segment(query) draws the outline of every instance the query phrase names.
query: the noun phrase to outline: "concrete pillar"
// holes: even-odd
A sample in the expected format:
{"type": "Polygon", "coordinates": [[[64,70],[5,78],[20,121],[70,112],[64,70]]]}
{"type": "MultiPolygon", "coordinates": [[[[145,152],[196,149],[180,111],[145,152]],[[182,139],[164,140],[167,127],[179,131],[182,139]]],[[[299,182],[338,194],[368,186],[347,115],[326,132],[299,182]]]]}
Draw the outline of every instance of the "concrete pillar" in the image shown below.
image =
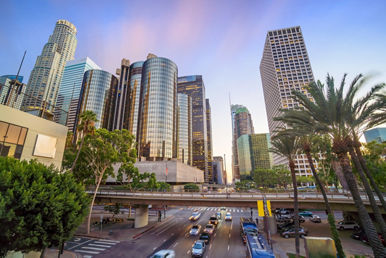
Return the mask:
{"type": "Polygon", "coordinates": [[[139,228],[148,225],[148,205],[138,205],[140,206],[136,207],[135,214],[135,228],[139,228]]]}
{"type": "Polygon", "coordinates": [[[267,232],[269,228],[269,230],[271,234],[272,235],[277,233],[277,225],[276,220],[274,216],[269,216],[271,217],[264,217],[264,222],[265,228],[264,228],[266,232],[267,232]]]}

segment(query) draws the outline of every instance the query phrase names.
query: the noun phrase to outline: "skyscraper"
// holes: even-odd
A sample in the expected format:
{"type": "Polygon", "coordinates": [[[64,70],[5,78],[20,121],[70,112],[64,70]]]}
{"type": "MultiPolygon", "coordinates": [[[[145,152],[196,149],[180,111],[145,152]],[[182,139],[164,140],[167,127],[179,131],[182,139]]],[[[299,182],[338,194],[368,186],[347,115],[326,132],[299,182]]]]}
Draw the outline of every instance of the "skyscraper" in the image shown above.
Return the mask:
{"type": "Polygon", "coordinates": [[[384,127],[378,127],[380,128],[375,128],[365,131],[364,134],[367,144],[368,143],[372,141],[376,141],[379,143],[385,142],[386,140],[386,128],[384,127]]]}
{"type": "Polygon", "coordinates": [[[68,21],[64,20],[58,20],[53,33],[44,47],[40,56],[38,56],[34,67],[30,75],[27,90],[23,102],[23,110],[32,114],[39,116],[43,116],[50,119],[52,118],[62,76],[66,62],[73,59],[77,43],[76,35],[77,31],[74,25],[68,21]]]}
{"type": "MultiPolygon", "coordinates": [[[[270,31],[267,33],[262,60],[260,64],[260,70],[270,134],[274,136],[274,132],[282,124],[272,119],[280,114],[279,108],[290,109],[297,107],[299,104],[291,98],[291,91],[296,90],[301,91],[310,96],[305,87],[314,79],[309,59],[303,37],[300,26],[270,31]]],[[[310,168],[305,155],[298,155],[295,162],[296,168],[299,175],[310,175],[310,168]]],[[[286,159],[277,155],[273,155],[275,165],[287,163],[286,159]]]]}
{"type": "MultiPolygon", "coordinates": [[[[106,71],[100,70],[89,70],[85,72],[80,93],[80,97],[77,114],[75,122],[75,125],[77,125],[79,121],[79,115],[87,110],[92,111],[96,114],[97,121],[95,124],[95,128],[105,128],[112,131],[113,121],[113,113],[114,109],[112,100],[115,95],[115,90],[118,83],[118,79],[113,75],[106,71]]],[[[74,131],[77,129],[75,127],[74,131]]]]}
{"type": "Polygon", "coordinates": [[[237,140],[238,161],[240,175],[239,179],[243,180],[250,179],[251,179],[252,169],[251,155],[250,142],[250,135],[246,134],[240,136],[237,140]]]}
{"type": "Polygon", "coordinates": [[[129,83],[130,60],[126,59],[122,59],[121,64],[121,68],[117,70],[116,74],[120,76],[118,84],[115,90],[115,95],[113,98],[114,113],[113,122],[113,128],[119,130],[123,129],[123,123],[125,116],[128,103],[130,102],[129,95],[130,90],[128,85],[129,83]]]}
{"type": "Polygon", "coordinates": [[[60,85],[54,117],[55,122],[59,123],[68,127],[70,131],[73,131],[75,123],[75,118],[76,118],[79,99],[82,85],[83,77],[86,71],[93,69],[100,69],[100,67],[93,62],[89,57],[81,59],[68,61],[65,67],[60,85]]]}
{"type": "Polygon", "coordinates": [[[209,182],[212,183],[214,179],[213,170],[213,165],[212,163],[213,159],[212,140],[211,113],[211,109],[209,101],[209,99],[206,99],[206,116],[207,136],[207,166],[208,172],[209,182]]]}
{"type": "Polygon", "coordinates": [[[271,146],[270,141],[270,135],[268,134],[263,133],[261,134],[251,134],[250,137],[250,145],[251,159],[252,169],[253,171],[257,169],[268,169],[272,168],[273,164],[272,155],[272,153],[268,151],[271,146]]]}
{"type": "Polygon", "coordinates": [[[0,76],[0,104],[9,106],[20,110],[26,89],[26,85],[22,83],[23,77],[24,76],[18,76],[18,77],[17,81],[15,75],[3,75],[5,76],[0,76]]]}
{"type": "Polygon", "coordinates": [[[176,140],[177,132],[176,118],[177,104],[177,82],[178,72],[177,65],[169,59],[149,54],[147,59],[144,63],[142,69],[141,90],[140,96],[139,115],[140,119],[139,126],[137,130],[138,156],[140,159],[153,160],[163,160],[173,158],[177,156],[177,138],[176,140]]]}
{"type": "Polygon", "coordinates": [[[192,102],[191,97],[185,94],[178,93],[178,110],[177,114],[178,126],[177,136],[178,142],[178,154],[177,158],[182,162],[191,166],[192,162],[192,102]]]}
{"type": "Polygon", "coordinates": [[[219,156],[213,156],[213,167],[214,183],[219,184],[224,184],[228,183],[225,181],[227,180],[226,175],[226,171],[224,170],[224,166],[223,157],[219,156]]]}
{"type": "Polygon", "coordinates": [[[206,108],[205,91],[205,87],[201,75],[193,75],[189,76],[178,77],[178,85],[177,89],[178,93],[183,93],[189,95],[192,99],[192,109],[193,113],[192,118],[193,142],[193,166],[196,167],[204,172],[204,176],[205,182],[209,183],[208,166],[208,156],[207,131],[206,108]]]}
{"type": "Polygon", "coordinates": [[[253,134],[254,130],[252,121],[251,116],[247,108],[242,105],[231,105],[232,130],[232,160],[233,180],[240,180],[240,173],[238,156],[238,145],[237,141],[240,136],[247,134],[253,134]]]}

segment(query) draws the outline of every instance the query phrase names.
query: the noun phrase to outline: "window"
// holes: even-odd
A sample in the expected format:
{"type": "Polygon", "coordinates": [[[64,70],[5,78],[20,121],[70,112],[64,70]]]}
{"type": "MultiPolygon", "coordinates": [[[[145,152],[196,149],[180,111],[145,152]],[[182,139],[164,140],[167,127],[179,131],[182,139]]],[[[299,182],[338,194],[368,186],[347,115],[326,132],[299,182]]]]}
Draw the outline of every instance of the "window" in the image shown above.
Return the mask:
{"type": "Polygon", "coordinates": [[[20,159],[23,149],[24,144],[28,129],[23,127],[1,121],[0,122],[0,155],[3,156],[13,157],[19,159],[20,159]]]}

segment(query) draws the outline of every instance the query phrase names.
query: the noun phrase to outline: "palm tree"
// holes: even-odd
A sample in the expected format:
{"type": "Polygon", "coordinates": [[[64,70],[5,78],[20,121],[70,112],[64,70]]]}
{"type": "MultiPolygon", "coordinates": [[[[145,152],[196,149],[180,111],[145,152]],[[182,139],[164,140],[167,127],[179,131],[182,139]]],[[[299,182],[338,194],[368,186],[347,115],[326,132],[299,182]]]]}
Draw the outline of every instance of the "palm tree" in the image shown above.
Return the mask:
{"type": "Polygon", "coordinates": [[[77,130],[81,138],[80,145],[73,163],[71,168],[70,171],[73,171],[84,143],[85,136],[89,134],[93,134],[95,130],[95,122],[97,122],[96,115],[93,111],[86,110],[81,114],[80,115],[80,122],[78,126],[77,125],[77,130]]]}
{"type": "Polygon", "coordinates": [[[294,190],[294,211],[295,233],[295,237],[296,257],[299,257],[300,253],[299,232],[299,217],[298,196],[296,176],[295,169],[294,156],[299,148],[298,138],[296,136],[288,135],[282,135],[281,136],[279,132],[277,136],[272,137],[271,146],[270,152],[286,157],[288,160],[291,173],[292,182],[294,190]]]}
{"type": "Polygon", "coordinates": [[[375,257],[386,257],[386,252],[378,237],[377,232],[371,219],[362,201],[354,175],[352,171],[348,154],[349,149],[347,139],[350,134],[350,128],[346,126],[345,116],[347,112],[345,109],[343,93],[345,84],[345,75],[338,89],[335,89],[334,79],[328,75],[326,80],[327,88],[319,81],[308,84],[308,91],[311,96],[306,95],[298,91],[293,91],[293,97],[304,108],[287,117],[294,124],[305,125],[309,127],[313,126],[303,119],[304,115],[310,116],[317,127],[318,132],[330,135],[333,143],[333,151],[336,155],[341,166],[348,186],[359,214],[362,225],[367,225],[364,228],[365,232],[368,237],[370,246],[372,247],[375,257]]]}

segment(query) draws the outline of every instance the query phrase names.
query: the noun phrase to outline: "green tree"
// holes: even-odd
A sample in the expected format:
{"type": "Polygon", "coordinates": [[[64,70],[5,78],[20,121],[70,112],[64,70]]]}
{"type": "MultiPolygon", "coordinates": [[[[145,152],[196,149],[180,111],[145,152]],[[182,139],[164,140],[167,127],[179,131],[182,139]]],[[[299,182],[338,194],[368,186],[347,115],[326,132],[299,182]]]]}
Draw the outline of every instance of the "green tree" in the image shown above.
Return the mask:
{"type": "Polygon", "coordinates": [[[364,145],[364,153],[363,158],[364,158],[369,170],[371,172],[375,182],[382,190],[382,191],[386,191],[386,160],[382,157],[386,156],[386,142],[380,143],[374,141],[364,145]]]}
{"type": "Polygon", "coordinates": [[[60,173],[52,166],[48,167],[33,160],[29,162],[6,157],[0,157],[0,222],[1,226],[0,235],[0,257],[4,256],[8,251],[19,251],[23,252],[36,251],[41,251],[50,246],[60,246],[73,235],[77,227],[81,224],[87,213],[90,200],[82,185],[76,181],[74,177],[68,173],[60,173]]]}
{"type": "Polygon", "coordinates": [[[120,210],[122,206],[120,203],[116,203],[112,205],[106,205],[104,206],[104,210],[112,213],[113,214],[112,218],[120,213],[120,210]]]}
{"type": "Polygon", "coordinates": [[[191,183],[186,184],[184,186],[184,190],[188,192],[199,192],[199,190],[200,190],[198,185],[191,183]]]}

